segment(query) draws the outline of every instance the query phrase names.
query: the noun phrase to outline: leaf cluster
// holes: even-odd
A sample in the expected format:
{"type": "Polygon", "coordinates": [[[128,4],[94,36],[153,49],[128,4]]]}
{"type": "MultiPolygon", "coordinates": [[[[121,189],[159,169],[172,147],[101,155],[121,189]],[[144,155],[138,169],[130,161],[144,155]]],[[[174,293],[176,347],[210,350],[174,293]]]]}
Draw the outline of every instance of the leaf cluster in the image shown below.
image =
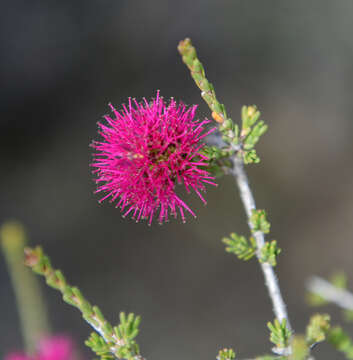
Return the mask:
{"type": "Polygon", "coordinates": [[[89,338],[85,341],[85,345],[91,349],[97,355],[103,360],[106,360],[115,359],[115,357],[111,352],[111,344],[109,344],[99,335],[95,332],[92,332],[89,338]]]}
{"type": "Polygon", "coordinates": [[[326,314],[314,314],[311,318],[307,327],[305,336],[299,335],[292,336],[292,332],[288,329],[285,318],[281,322],[276,318],[273,323],[269,322],[268,327],[270,331],[270,341],[277,346],[273,349],[274,352],[280,355],[280,357],[266,356],[255,358],[259,360],[271,359],[304,360],[308,359],[311,347],[316,344],[325,340],[330,332],[330,316],[326,314]]]}
{"type": "Polygon", "coordinates": [[[220,350],[217,357],[215,358],[218,360],[234,360],[236,358],[236,354],[233,349],[229,348],[230,349],[225,348],[221,350],[220,350]]]}
{"type": "Polygon", "coordinates": [[[227,245],[226,247],[226,251],[234,254],[240,259],[244,260],[248,260],[252,258],[256,253],[257,246],[254,238],[252,236],[248,241],[244,236],[240,236],[235,233],[230,233],[230,237],[226,237],[221,240],[227,245]]]}
{"type": "Polygon", "coordinates": [[[256,105],[248,106],[243,105],[241,113],[242,127],[240,134],[240,141],[242,145],[242,150],[240,153],[242,156],[245,164],[254,163],[258,163],[260,160],[256,153],[254,148],[257,143],[262,135],[267,131],[268,127],[263,120],[260,120],[261,113],[257,109],[256,105]]]}
{"type": "MultiPolygon", "coordinates": [[[[132,312],[128,316],[123,312],[121,312],[119,318],[120,316],[120,324],[113,328],[119,346],[116,352],[115,356],[122,359],[133,359],[139,352],[139,348],[137,344],[134,340],[137,335],[139,331],[139,325],[141,320],[139,316],[135,316],[132,312]]],[[[89,347],[98,355],[103,359],[109,359],[113,358],[110,349],[116,344],[112,343],[108,344],[101,336],[96,333],[92,333],[89,338],[85,343],[89,347]]]]}
{"type": "Polygon", "coordinates": [[[255,232],[259,231],[264,233],[265,234],[269,233],[270,231],[270,224],[267,220],[267,218],[266,211],[264,210],[255,209],[252,213],[250,220],[252,227],[252,231],[255,232]]]}
{"type": "MultiPolygon", "coordinates": [[[[251,259],[256,253],[258,249],[255,239],[251,236],[248,240],[246,237],[231,232],[230,237],[223,238],[222,240],[226,245],[226,251],[235,254],[239,259],[246,260],[251,259]]],[[[271,241],[265,243],[260,250],[258,256],[261,263],[268,263],[272,266],[277,266],[277,257],[282,250],[278,247],[276,239],[271,241]]],[[[253,210],[253,212],[250,220],[253,233],[260,231],[264,233],[268,233],[270,229],[270,224],[266,218],[266,212],[263,210],[253,210]]]]}
{"type": "Polygon", "coordinates": [[[275,344],[277,348],[281,349],[285,348],[289,346],[289,341],[291,336],[291,332],[288,328],[287,326],[286,319],[283,319],[281,323],[278,319],[275,319],[273,323],[269,322],[268,323],[267,325],[270,331],[270,341],[274,344],[275,344]]]}
{"type": "Polygon", "coordinates": [[[264,246],[261,249],[261,251],[260,262],[265,263],[265,262],[269,263],[273,267],[277,265],[277,256],[280,254],[281,250],[277,245],[277,240],[273,240],[269,242],[265,242],[264,246]]]}
{"type": "Polygon", "coordinates": [[[238,125],[233,122],[233,120],[228,118],[224,122],[223,121],[219,127],[219,129],[222,134],[222,140],[227,143],[235,146],[239,144],[239,130],[238,125]]]}
{"type": "Polygon", "coordinates": [[[310,346],[317,343],[324,341],[326,338],[327,332],[329,331],[330,327],[330,316],[327,314],[316,314],[311,317],[308,325],[306,331],[306,343],[310,346]]]}
{"type": "Polygon", "coordinates": [[[222,134],[222,139],[238,151],[238,156],[242,159],[245,164],[258,163],[260,160],[254,148],[262,135],[266,132],[268,127],[260,117],[260,113],[254,105],[250,106],[242,106],[241,119],[242,125],[240,135],[238,125],[231,119],[227,117],[225,106],[217,100],[216,94],[213,86],[206,77],[204,68],[197,56],[196,49],[192,44],[190,39],[187,38],[179,42],[178,49],[183,61],[189,69],[192,77],[201,91],[201,95],[211,110],[213,119],[220,124],[219,129],[222,134]]]}

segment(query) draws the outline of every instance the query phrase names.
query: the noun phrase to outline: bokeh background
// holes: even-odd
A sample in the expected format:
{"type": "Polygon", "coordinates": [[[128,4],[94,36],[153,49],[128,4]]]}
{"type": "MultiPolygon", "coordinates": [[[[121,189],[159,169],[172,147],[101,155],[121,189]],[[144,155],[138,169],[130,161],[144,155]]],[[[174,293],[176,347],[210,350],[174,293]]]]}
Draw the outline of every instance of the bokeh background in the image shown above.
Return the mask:
{"type": "MultiPolygon", "coordinates": [[[[91,151],[88,144],[96,137],[96,122],[109,112],[108,103],[120,104],[130,97],[153,97],[158,88],[165,97],[173,96],[190,104],[200,103],[198,117],[211,116],[176,49],[179,40],[187,36],[192,38],[209,77],[234,120],[238,119],[242,104],[257,104],[270,128],[257,147],[263,162],[247,167],[259,208],[267,208],[272,225],[271,236],[279,241],[283,250],[277,268],[292,322],[298,333],[304,330],[309,315],[315,311],[305,304],[305,281],[312,274],[326,276],[336,269],[343,269],[352,279],[353,225],[352,106],[353,86],[353,1],[345,1],[181,0],[129,1],[125,0],[27,1],[14,0],[3,3],[0,18],[1,113],[0,126],[1,178],[0,222],[14,217],[26,224],[32,244],[42,244],[57,267],[62,268],[72,284],[77,284],[92,302],[98,304],[113,323],[121,309],[143,315],[142,330],[138,340],[147,359],[214,359],[220,347],[233,346],[241,359],[268,352],[270,346],[265,322],[274,319],[259,267],[255,261],[244,263],[225,253],[220,238],[232,231],[248,233],[245,217],[232,177],[221,178],[217,189],[209,188],[207,208],[194,196],[187,199],[199,216],[196,220],[190,217],[185,225],[176,220],[162,226],[155,224],[151,227],[125,218],[110,204],[98,205],[90,172],[91,151]]],[[[0,356],[22,344],[13,292],[2,257],[0,263],[0,356]]],[[[53,326],[57,332],[72,334],[86,359],[94,357],[82,343],[91,330],[76,310],[63,303],[58,293],[43,286],[53,326]]],[[[324,344],[315,351],[319,359],[341,359],[324,344]]],[[[327,307],[335,322],[342,321],[339,312],[333,307],[327,307]]]]}

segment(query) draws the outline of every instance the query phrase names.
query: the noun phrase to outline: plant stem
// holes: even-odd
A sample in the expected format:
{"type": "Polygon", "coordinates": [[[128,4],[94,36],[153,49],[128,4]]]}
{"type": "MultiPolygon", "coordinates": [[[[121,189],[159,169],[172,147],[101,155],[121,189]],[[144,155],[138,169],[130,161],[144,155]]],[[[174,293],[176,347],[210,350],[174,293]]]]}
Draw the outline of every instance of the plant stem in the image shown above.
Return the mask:
{"type": "MultiPolygon", "coordinates": [[[[220,103],[216,97],[216,94],[213,86],[206,77],[204,68],[197,56],[196,50],[193,46],[190,39],[187,38],[179,42],[178,49],[183,61],[189,69],[192,77],[201,91],[201,95],[208,105],[212,112],[212,116],[216,122],[220,124],[219,128],[223,135],[227,135],[225,141],[228,142],[232,149],[237,153],[240,149],[237,127],[227,116],[224,105],[220,103]],[[229,125],[226,123],[231,123],[230,130],[226,131],[229,125]]],[[[268,290],[273,305],[273,309],[276,317],[281,323],[285,318],[287,327],[291,332],[291,327],[285,305],[281,294],[277,277],[272,266],[267,262],[261,262],[261,251],[265,243],[264,233],[260,231],[252,231],[257,245],[257,255],[265,280],[265,284],[268,290]]],[[[231,171],[236,180],[247,216],[250,229],[253,230],[253,226],[250,220],[252,213],[256,208],[255,203],[243,165],[243,160],[236,155],[233,158],[233,167],[231,171]]]]}
{"type": "MultiPolygon", "coordinates": [[[[119,350],[120,348],[128,345],[124,339],[119,337],[115,330],[105,318],[97,306],[92,306],[86,298],[82,294],[79,289],[68,284],[64,276],[60,270],[54,269],[47,255],[44,254],[41,248],[37,246],[36,248],[31,248],[27,247],[24,249],[25,253],[25,264],[31,268],[37,274],[44,276],[48,285],[61,292],[64,301],[78,309],[81,313],[85,321],[104,339],[105,343],[109,346],[109,351],[118,359],[122,359],[119,355],[119,350]]],[[[126,358],[129,360],[145,360],[141,355],[134,353],[129,353],[126,358]]]]}
{"type": "MultiPolygon", "coordinates": [[[[264,233],[260,231],[255,231],[253,235],[256,241],[257,247],[257,255],[265,280],[265,284],[268,290],[269,295],[272,302],[274,312],[276,317],[280,322],[284,319],[286,319],[288,329],[291,330],[291,326],[287,312],[285,303],[281,294],[278,279],[272,266],[266,262],[262,263],[260,260],[261,250],[265,243],[264,233]]],[[[254,228],[250,220],[252,213],[256,208],[255,202],[242,161],[236,155],[233,160],[233,166],[232,173],[235,178],[240,194],[241,199],[248,219],[248,224],[251,230],[254,228]]]]}
{"type": "Polygon", "coordinates": [[[323,298],[327,301],[334,303],[340,307],[344,309],[352,311],[353,309],[353,294],[347,290],[338,288],[328,281],[319,277],[313,276],[308,280],[307,287],[309,291],[318,295],[323,298]]]}
{"type": "Polygon", "coordinates": [[[21,224],[13,221],[3,224],[0,229],[1,241],[1,245],[14,291],[20,320],[23,339],[24,337],[25,348],[28,353],[32,353],[35,350],[39,340],[44,336],[49,335],[50,331],[46,305],[41,295],[41,290],[37,280],[30,270],[26,268],[23,262],[23,250],[26,243],[26,237],[25,232],[21,224]]]}

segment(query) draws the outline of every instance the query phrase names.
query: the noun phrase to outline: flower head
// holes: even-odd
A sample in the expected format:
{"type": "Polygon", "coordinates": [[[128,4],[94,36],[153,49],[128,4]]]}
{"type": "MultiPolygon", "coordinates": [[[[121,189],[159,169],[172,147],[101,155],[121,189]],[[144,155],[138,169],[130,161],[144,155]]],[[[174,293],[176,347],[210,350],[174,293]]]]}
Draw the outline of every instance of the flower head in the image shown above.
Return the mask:
{"type": "Polygon", "coordinates": [[[147,219],[150,224],[154,215],[158,216],[159,222],[167,221],[169,212],[175,217],[179,211],[184,222],[185,220],[184,210],[195,216],[194,212],[184,203],[176,193],[176,185],[183,183],[188,193],[193,189],[205,204],[206,202],[200,192],[205,190],[205,183],[216,185],[207,170],[207,157],[202,154],[201,150],[204,145],[201,140],[215,129],[204,133],[204,127],[210,120],[201,121],[194,119],[197,106],[187,107],[183,104],[178,104],[172,98],[168,105],[157,91],[157,97],[150,102],[145,99],[140,104],[135,100],[129,99],[128,106],[123,105],[120,111],[111,106],[114,116],[105,116],[106,124],[98,123],[101,141],[94,141],[92,145],[96,150],[92,165],[95,169],[97,188],[97,192],[106,193],[100,201],[109,198],[111,202],[117,202],[116,207],[121,207],[124,216],[131,214],[136,220],[147,219]]]}
{"type": "Polygon", "coordinates": [[[56,337],[45,338],[41,340],[39,344],[37,353],[32,356],[19,352],[11,353],[6,356],[5,360],[72,360],[74,351],[73,350],[73,344],[70,339],[64,336],[54,336],[56,337]]]}

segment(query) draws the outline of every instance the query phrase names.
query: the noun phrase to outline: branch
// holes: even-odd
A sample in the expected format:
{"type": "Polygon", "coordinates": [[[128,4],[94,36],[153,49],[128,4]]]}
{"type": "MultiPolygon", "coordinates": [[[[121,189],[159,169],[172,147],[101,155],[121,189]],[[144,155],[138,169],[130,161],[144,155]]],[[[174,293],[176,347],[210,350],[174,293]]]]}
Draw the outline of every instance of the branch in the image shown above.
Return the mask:
{"type": "Polygon", "coordinates": [[[134,315],[130,314],[126,321],[125,314],[120,313],[121,325],[115,327],[111,326],[97,306],[92,306],[82,294],[78,288],[69,285],[61,271],[53,268],[49,259],[43,252],[40,247],[33,248],[25,247],[25,264],[29,267],[36,273],[44,277],[48,285],[61,292],[64,301],[78,309],[81,313],[83,318],[101,337],[105,343],[101,350],[100,338],[94,337],[85,343],[100,356],[102,351],[106,356],[106,350],[118,359],[137,360],[144,360],[139,353],[138,347],[133,338],[137,335],[138,331],[139,317],[134,319],[134,315]],[[128,330],[134,331],[131,335],[128,330]],[[97,351],[92,348],[98,347],[97,351]],[[135,326],[130,326],[135,322],[135,326]],[[125,329],[127,323],[128,329],[125,329]]]}
{"type": "MultiPolygon", "coordinates": [[[[253,235],[256,241],[257,247],[257,255],[265,280],[265,284],[268,290],[272,303],[274,312],[276,317],[281,323],[283,319],[286,319],[288,329],[291,330],[291,326],[289,320],[286,308],[280,289],[278,279],[272,266],[266,262],[262,263],[260,260],[261,256],[261,250],[265,243],[264,233],[260,231],[255,231],[253,235]]],[[[249,227],[252,231],[253,226],[250,220],[252,213],[256,208],[255,201],[249,185],[248,179],[243,166],[242,160],[235,156],[234,159],[234,165],[232,173],[235,178],[240,194],[240,195],[248,220],[249,227]]]]}
{"type": "MultiPolygon", "coordinates": [[[[239,138],[239,128],[227,115],[224,105],[220,103],[216,97],[215,91],[213,85],[207,80],[204,69],[197,56],[196,50],[193,46],[190,39],[187,38],[179,43],[178,49],[183,61],[188,67],[195,82],[201,91],[201,95],[212,111],[212,116],[219,125],[219,129],[222,134],[222,140],[229,144],[234,151],[242,150],[243,155],[241,160],[237,154],[233,156],[233,166],[232,173],[236,180],[247,216],[250,229],[253,229],[250,219],[252,213],[256,208],[254,200],[243,165],[243,161],[248,163],[259,161],[253,148],[261,135],[266,131],[267,127],[261,120],[255,125],[260,115],[253,106],[249,114],[248,107],[243,107],[244,114],[243,119],[243,128],[239,138]]],[[[273,309],[277,318],[281,323],[285,318],[287,325],[289,331],[291,329],[286,307],[281,294],[278,281],[272,266],[267,262],[260,262],[261,251],[265,244],[264,232],[259,231],[255,231],[254,236],[257,246],[257,256],[265,278],[265,282],[273,305],[273,309]]]]}
{"type": "Polygon", "coordinates": [[[316,294],[328,301],[334,303],[343,309],[353,311],[353,294],[348,291],[344,289],[341,289],[335,286],[328,281],[317,276],[313,276],[308,280],[307,285],[307,289],[311,292],[316,294]]]}

